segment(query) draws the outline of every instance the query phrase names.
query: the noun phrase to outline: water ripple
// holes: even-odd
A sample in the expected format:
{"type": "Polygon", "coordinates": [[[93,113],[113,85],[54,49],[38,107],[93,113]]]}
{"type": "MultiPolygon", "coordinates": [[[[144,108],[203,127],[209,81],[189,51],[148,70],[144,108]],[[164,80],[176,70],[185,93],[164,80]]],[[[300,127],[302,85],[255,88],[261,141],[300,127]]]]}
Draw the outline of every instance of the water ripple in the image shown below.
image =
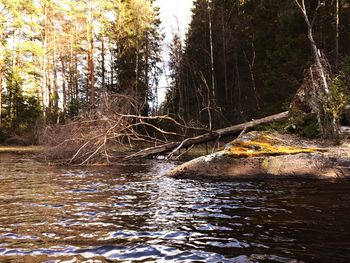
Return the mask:
{"type": "Polygon", "coordinates": [[[350,207],[350,181],[329,182],[324,180],[304,181],[283,180],[214,182],[167,178],[161,177],[161,173],[175,164],[156,161],[110,167],[99,167],[88,169],[47,167],[30,159],[17,156],[0,157],[0,261],[32,262],[81,262],[93,259],[94,262],[121,261],[222,262],[346,262],[350,255],[350,239],[348,235],[348,222],[350,207]]]}

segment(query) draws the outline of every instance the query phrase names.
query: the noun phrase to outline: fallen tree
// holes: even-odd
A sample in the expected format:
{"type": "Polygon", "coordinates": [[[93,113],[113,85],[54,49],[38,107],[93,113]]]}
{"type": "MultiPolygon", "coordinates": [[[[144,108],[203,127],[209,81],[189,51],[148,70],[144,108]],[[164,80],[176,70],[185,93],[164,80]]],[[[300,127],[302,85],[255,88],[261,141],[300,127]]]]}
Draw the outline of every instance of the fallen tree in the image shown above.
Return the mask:
{"type": "Polygon", "coordinates": [[[41,157],[47,160],[51,160],[70,164],[81,165],[101,163],[111,163],[122,160],[151,157],[170,152],[169,156],[173,156],[179,149],[215,140],[225,136],[238,134],[243,131],[250,130],[258,125],[282,120],[287,118],[289,112],[284,112],[270,116],[210,132],[200,127],[194,127],[184,122],[180,122],[166,115],[162,116],[141,116],[139,109],[141,108],[133,98],[119,94],[108,94],[101,103],[99,107],[91,111],[83,112],[74,119],[63,125],[58,125],[48,126],[41,137],[41,143],[46,146],[44,151],[41,157]],[[188,137],[189,131],[196,134],[205,133],[201,135],[193,137],[188,137]]]}
{"type": "Polygon", "coordinates": [[[60,162],[80,165],[100,163],[112,163],[117,160],[121,160],[129,152],[142,147],[148,147],[151,145],[163,145],[172,140],[183,140],[188,132],[196,130],[201,132],[206,131],[202,128],[194,127],[183,122],[182,123],[166,115],[158,116],[141,116],[140,111],[141,105],[132,97],[121,94],[107,94],[100,103],[99,107],[92,110],[84,112],[80,114],[72,120],[63,125],[57,125],[47,126],[41,137],[41,144],[46,146],[41,156],[44,160],[52,160],[56,162],[60,162]]]}
{"type": "Polygon", "coordinates": [[[194,137],[188,138],[180,142],[173,142],[152,147],[147,148],[140,151],[136,153],[130,155],[124,158],[126,160],[136,158],[144,158],[158,155],[170,152],[169,156],[171,156],[177,151],[183,148],[192,146],[219,139],[220,138],[226,136],[238,134],[244,131],[250,130],[258,125],[271,123],[271,122],[284,120],[288,118],[289,111],[284,112],[280,113],[263,118],[246,122],[241,124],[236,125],[220,129],[210,132],[194,137]]]}

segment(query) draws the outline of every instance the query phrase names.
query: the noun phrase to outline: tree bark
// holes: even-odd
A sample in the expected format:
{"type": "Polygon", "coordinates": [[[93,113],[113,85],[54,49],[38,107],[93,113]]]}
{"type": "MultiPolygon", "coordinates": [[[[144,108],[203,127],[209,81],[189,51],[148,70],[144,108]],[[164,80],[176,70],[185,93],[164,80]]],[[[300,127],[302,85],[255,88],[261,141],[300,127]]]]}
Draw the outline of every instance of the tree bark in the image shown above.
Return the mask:
{"type": "MultiPolygon", "coordinates": [[[[0,61],[0,129],[2,126],[2,82],[3,76],[2,61],[0,61]]],[[[1,53],[0,55],[1,57],[1,53]]]]}
{"type": "MultiPolygon", "coordinates": [[[[212,4],[210,0],[208,0],[208,4],[209,20],[208,18],[209,23],[209,27],[210,43],[210,52],[211,70],[211,86],[212,100],[215,100],[215,81],[214,62],[214,58],[213,47],[214,49],[213,40],[212,21],[211,14],[211,4],[212,4]]],[[[209,93],[208,96],[210,96],[209,93]]]]}
{"type": "Polygon", "coordinates": [[[224,81],[225,99],[225,105],[228,105],[229,101],[229,92],[228,85],[227,70],[226,45],[226,33],[224,17],[224,10],[223,8],[221,15],[222,36],[223,60],[224,77],[224,81]]]}
{"type": "Polygon", "coordinates": [[[294,0],[296,4],[302,13],[306,24],[307,26],[307,33],[311,49],[317,66],[324,85],[324,91],[327,95],[329,92],[328,84],[327,82],[325,73],[324,68],[321,62],[320,58],[320,54],[313,36],[313,28],[317,15],[319,8],[323,5],[320,0],[318,0],[318,3],[313,16],[312,20],[310,22],[309,16],[308,16],[305,4],[305,0],[301,0],[301,2],[298,1],[300,0],[294,0]]]}
{"type": "Polygon", "coordinates": [[[66,70],[64,58],[62,54],[60,54],[60,57],[62,69],[62,83],[63,101],[63,111],[64,115],[66,114],[67,102],[67,98],[66,81],[66,70]]]}
{"type": "Polygon", "coordinates": [[[4,30],[3,25],[3,16],[0,12],[0,129],[2,126],[2,89],[3,71],[3,51],[4,47],[2,45],[3,40],[4,36],[3,31],[4,30]]]}
{"type": "Polygon", "coordinates": [[[251,121],[217,130],[199,136],[188,138],[181,142],[173,142],[153,147],[147,148],[136,153],[128,156],[124,159],[144,158],[161,154],[187,147],[204,143],[210,141],[212,141],[225,136],[238,134],[243,131],[250,130],[256,126],[261,124],[265,124],[270,123],[274,121],[279,121],[287,119],[289,112],[288,111],[273,115],[260,119],[251,121]]]}
{"type": "Polygon", "coordinates": [[[79,78],[78,73],[79,75],[78,68],[78,58],[76,54],[75,53],[74,60],[74,76],[75,98],[75,103],[78,103],[79,101],[79,89],[78,76],[79,78]]]}
{"type": "Polygon", "coordinates": [[[45,2],[44,7],[44,28],[43,45],[43,49],[42,68],[42,102],[43,112],[46,117],[46,110],[48,106],[49,98],[48,100],[47,83],[47,77],[46,73],[47,69],[47,60],[46,56],[47,48],[47,19],[47,7],[45,2]]]}
{"type": "Polygon", "coordinates": [[[90,66],[90,103],[91,107],[94,107],[95,105],[95,85],[94,66],[94,46],[93,27],[93,0],[90,0],[90,33],[89,31],[90,37],[90,62],[89,60],[90,66]]]}
{"type": "MultiPolygon", "coordinates": [[[[325,5],[325,2],[320,0],[317,1],[317,5],[313,16],[311,21],[310,21],[305,5],[305,0],[294,0],[295,3],[300,10],[303,15],[305,22],[307,26],[307,33],[309,41],[313,54],[315,62],[315,70],[318,76],[315,76],[312,81],[313,81],[313,88],[316,89],[314,96],[317,103],[317,110],[316,110],[318,121],[319,127],[323,138],[328,139],[333,139],[337,143],[338,143],[340,132],[340,128],[338,123],[337,116],[334,115],[329,108],[330,90],[328,84],[330,80],[329,76],[331,72],[327,72],[327,68],[322,64],[321,59],[321,54],[316,45],[313,35],[313,28],[318,12],[321,7],[325,5]]],[[[311,74],[313,69],[310,69],[311,74]]]]}
{"type": "Polygon", "coordinates": [[[57,72],[57,55],[56,36],[54,32],[54,38],[53,45],[54,43],[53,50],[54,48],[53,58],[52,63],[53,61],[53,70],[52,68],[53,74],[53,95],[52,99],[53,101],[54,115],[56,123],[59,123],[59,115],[58,111],[59,111],[58,107],[59,99],[58,91],[57,72]]]}
{"type": "Polygon", "coordinates": [[[101,60],[102,66],[101,64],[102,69],[100,70],[102,70],[101,75],[102,73],[102,90],[104,94],[106,91],[106,79],[105,81],[106,76],[105,59],[105,46],[104,35],[102,35],[101,40],[101,56],[102,62],[101,60]]]}
{"type": "Polygon", "coordinates": [[[336,38],[335,45],[336,43],[335,52],[335,63],[336,67],[338,67],[339,61],[339,7],[339,1],[341,0],[336,0],[336,38]]]}

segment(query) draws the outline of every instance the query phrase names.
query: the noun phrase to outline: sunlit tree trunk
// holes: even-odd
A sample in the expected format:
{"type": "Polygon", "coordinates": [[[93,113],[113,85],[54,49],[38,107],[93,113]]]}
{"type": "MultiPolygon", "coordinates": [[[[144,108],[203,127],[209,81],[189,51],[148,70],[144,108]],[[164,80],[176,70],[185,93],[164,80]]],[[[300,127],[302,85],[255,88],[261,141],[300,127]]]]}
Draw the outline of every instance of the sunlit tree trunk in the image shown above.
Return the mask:
{"type": "Polygon", "coordinates": [[[94,36],[93,30],[94,32],[93,23],[93,18],[94,20],[93,13],[93,0],[90,0],[90,17],[89,30],[90,50],[89,55],[90,53],[89,66],[90,64],[89,68],[90,72],[89,71],[90,81],[90,106],[93,107],[95,106],[95,85],[94,66],[94,36]]]}
{"type": "Polygon", "coordinates": [[[62,70],[62,84],[63,102],[63,113],[65,117],[67,106],[67,97],[66,80],[66,68],[64,58],[62,54],[60,54],[60,58],[62,70]]]}
{"type": "Polygon", "coordinates": [[[87,84],[85,90],[85,100],[86,104],[90,102],[91,103],[90,99],[89,101],[89,96],[91,93],[91,86],[90,82],[91,78],[91,71],[90,67],[91,65],[90,63],[91,59],[91,55],[90,50],[88,47],[87,54],[87,62],[86,60],[87,68],[86,74],[87,78],[86,77],[87,84]]]}
{"type": "Polygon", "coordinates": [[[2,45],[4,38],[4,32],[3,34],[4,26],[3,17],[1,13],[0,16],[0,129],[2,126],[2,95],[3,71],[4,53],[3,55],[4,48],[2,45]]]}
{"type": "Polygon", "coordinates": [[[48,100],[47,81],[47,60],[46,56],[47,50],[47,7],[45,2],[44,7],[44,30],[43,35],[44,33],[43,40],[43,48],[42,67],[42,102],[43,112],[45,116],[48,105],[48,100]]]}
{"type": "Polygon", "coordinates": [[[75,77],[75,67],[73,51],[74,39],[74,33],[71,33],[70,40],[70,44],[69,63],[69,79],[68,92],[68,96],[67,101],[69,106],[70,106],[74,99],[74,93],[75,95],[74,89],[75,81],[74,83],[75,77]]]}
{"type": "Polygon", "coordinates": [[[54,43],[53,52],[53,63],[52,67],[53,75],[53,96],[52,96],[54,112],[54,116],[56,120],[57,124],[59,122],[58,105],[59,99],[58,92],[57,73],[57,52],[56,35],[54,35],[53,45],[54,43]]]}
{"type": "Polygon", "coordinates": [[[105,46],[104,35],[102,35],[101,40],[101,57],[102,59],[101,64],[102,70],[101,68],[102,74],[102,90],[104,94],[106,91],[106,81],[105,79],[106,75],[105,60],[105,46]]]}
{"type": "Polygon", "coordinates": [[[110,74],[110,81],[109,85],[110,89],[113,89],[114,85],[114,61],[113,50],[111,47],[110,52],[110,66],[111,64],[110,69],[111,69],[110,74]]]}
{"type": "MultiPolygon", "coordinates": [[[[144,71],[145,81],[144,89],[142,92],[142,97],[143,97],[145,101],[143,109],[144,110],[143,114],[147,114],[149,109],[147,101],[150,87],[149,82],[149,51],[150,53],[148,39],[146,39],[145,48],[145,73],[144,71]]],[[[157,98],[157,92],[155,92],[155,97],[153,102],[155,106],[155,110],[157,107],[157,98]]]]}
{"type": "Polygon", "coordinates": [[[11,84],[11,86],[8,91],[9,95],[9,99],[8,97],[9,103],[9,107],[8,112],[10,121],[12,124],[12,126],[14,126],[13,119],[14,121],[15,113],[15,100],[14,102],[15,89],[14,89],[16,84],[14,78],[15,78],[16,64],[17,41],[17,37],[18,33],[16,28],[14,28],[12,38],[12,76],[10,86],[11,84]]]}
{"type": "Polygon", "coordinates": [[[74,79],[75,95],[75,102],[78,103],[79,99],[79,91],[78,74],[79,74],[78,71],[78,58],[76,54],[74,56],[74,79]]]}
{"type": "MultiPolygon", "coordinates": [[[[1,60],[2,58],[0,57],[0,129],[2,126],[2,85],[3,73],[2,60],[1,60]]],[[[1,57],[1,53],[0,55],[1,57]]]]}

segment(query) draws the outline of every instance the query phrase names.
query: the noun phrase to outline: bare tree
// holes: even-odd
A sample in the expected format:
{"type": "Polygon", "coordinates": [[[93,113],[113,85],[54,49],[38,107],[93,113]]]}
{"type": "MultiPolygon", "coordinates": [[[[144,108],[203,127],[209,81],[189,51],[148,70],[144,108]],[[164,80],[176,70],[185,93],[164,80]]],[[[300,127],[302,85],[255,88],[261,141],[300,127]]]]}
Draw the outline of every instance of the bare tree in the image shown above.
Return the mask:
{"type": "Polygon", "coordinates": [[[319,9],[323,6],[325,5],[324,1],[318,0],[316,8],[312,17],[312,20],[310,21],[306,8],[305,4],[305,0],[294,0],[296,4],[300,10],[303,15],[307,28],[309,43],[311,47],[315,61],[316,65],[318,69],[323,82],[323,88],[325,93],[329,93],[328,82],[327,84],[326,76],[323,65],[322,66],[321,59],[321,54],[318,48],[314,39],[314,36],[313,29],[319,9]]]}
{"type": "Polygon", "coordinates": [[[318,48],[314,39],[313,29],[320,8],[325,5],[325,1],[318,0],[313,14],[310,20],[305,4],[305,0],[293,0],[303,15],[307,28],[307,35],[314,59],[315,63],[310,68],[307,76],[310,80],[312,93],[309,104],[311,105],[312,111],[316,113],[320,130],[323,138],[332,139],[337,143],[339,140],[340,129],[339,118],[339,114],[335,112],[332,112],[332,105],[336,102],[331,100],[333,95],[328,84],[331,83],[331,68],[326,58],[318,48]]]}

